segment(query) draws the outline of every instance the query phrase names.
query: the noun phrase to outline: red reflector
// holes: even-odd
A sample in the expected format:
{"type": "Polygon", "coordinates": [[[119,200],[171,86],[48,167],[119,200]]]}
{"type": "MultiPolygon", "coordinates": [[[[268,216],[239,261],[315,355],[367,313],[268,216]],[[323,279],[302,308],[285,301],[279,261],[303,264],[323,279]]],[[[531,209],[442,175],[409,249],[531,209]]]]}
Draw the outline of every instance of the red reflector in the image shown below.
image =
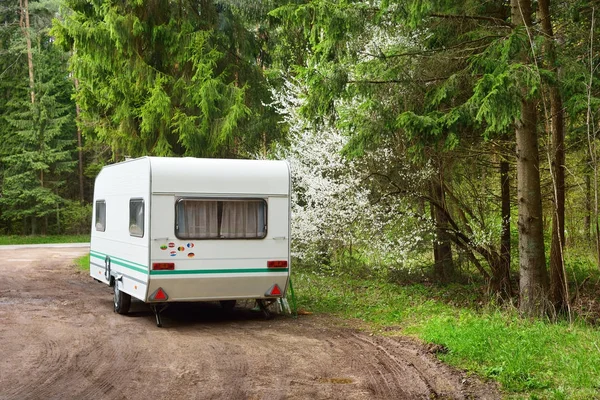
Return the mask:
{"type": "Polygon", "coordinates": [[[278,285],[276,284],[275,284],[271,291],[271,295],[275,296],[279,296],[281,295],[281,291],[278,285]]]}
{"type": "Polygon", "coordinates": [[[271,297],[282,296],[282,293],[280,287],[276,284],[274,284],[265,294],[266,297],[271,297]]]}
{"type": "Polygon", "coordinates": [[[156,301],[165,301],[169,298],[162,288],[158,288],[150,297],[151,300],[156,301]]]}
{"type": "Polygon", "coordinates": [[[152,269],[155,270],[174,270],[175,263],[153,263],[152,265],[152,269]]]}
{"type": "Polygon", "coordinates": [[[270,268],[287,268],[288,264],[287,260],[279,260],[275,261],[268,261],[267,263],[267,267],[270,268]]]}

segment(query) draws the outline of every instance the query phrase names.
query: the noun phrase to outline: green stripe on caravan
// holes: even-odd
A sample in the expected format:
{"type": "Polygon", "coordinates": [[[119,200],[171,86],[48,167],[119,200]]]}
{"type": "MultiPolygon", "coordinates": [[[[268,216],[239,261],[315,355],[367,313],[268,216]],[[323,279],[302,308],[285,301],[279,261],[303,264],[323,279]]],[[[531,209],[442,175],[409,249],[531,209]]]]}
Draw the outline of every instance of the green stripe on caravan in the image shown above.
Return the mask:
{"type": "Polygon", "coordinates": [[[131,261],[126,260],[115,257],[109,255],[94,251],[90,251],[90,256],[100,259],[104,261],[107,256],[110,257],[111,263],[119,265],[132,270],[138,272],[145,274],[148,274],[148,267],[144,265],[131,262],[131,261]]]}
{"type": "MultiPolygon", "coordinates": [[[[283,268],[275,270],[264,268],[247,268],[243,269],[216,269],[194,270],[168,270],[150,271],[150,275],[171,275],[194,274],[226,274],[249,273],[288,273],[289,269],[287,268],[283,268]]],[[[132,270],[146,274],[148,273],[147,267],[141,264],[134,263],[126,260],[111,256],[109,256],[112,263],[128,268],[132,270]]],[[[90,254],[94,257],[104,261],[107,255],[96,251],[91,251],[90,254]]]]}

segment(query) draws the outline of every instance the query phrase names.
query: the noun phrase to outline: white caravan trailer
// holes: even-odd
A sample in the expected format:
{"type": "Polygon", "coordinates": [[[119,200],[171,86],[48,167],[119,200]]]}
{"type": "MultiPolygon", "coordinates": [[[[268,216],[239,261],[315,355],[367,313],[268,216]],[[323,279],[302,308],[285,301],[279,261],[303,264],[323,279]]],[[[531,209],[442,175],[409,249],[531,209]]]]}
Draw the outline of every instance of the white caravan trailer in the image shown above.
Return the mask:
{"type": "Polygon", "coordinates": [[[144,157],[103,167],[95,182],[90,255],[90,276],[114,287],[114,310],[121,314],[127,314],[132,297],[150,304],[156,316],[157,325],[161,327],[160,312],[170,302],[220,301],[224,308],[233,307],[237,299],[255,299],[266,313],[266,304],[284,296],[288,286],[290,271],[290,170],[286,161],[144,157]]]}

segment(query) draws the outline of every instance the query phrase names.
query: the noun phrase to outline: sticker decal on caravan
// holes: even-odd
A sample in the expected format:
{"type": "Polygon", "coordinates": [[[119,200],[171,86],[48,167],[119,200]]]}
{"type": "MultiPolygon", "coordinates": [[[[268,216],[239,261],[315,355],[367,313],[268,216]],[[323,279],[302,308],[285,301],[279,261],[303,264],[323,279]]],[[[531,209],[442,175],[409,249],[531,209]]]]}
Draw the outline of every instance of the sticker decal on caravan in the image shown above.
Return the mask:
{"type": "Polygon", "coordinates": [[[188,258],[192,258],[196,255],[194,253],[188,253],[188,258]]]}
{"type": "Polygon", "coordinates": [[[165,244],[164,244],[160,246],[160,249],[163,250],[167,250],[168,246],[165,244]]]}
{"type": "Polygon", "coordinates": [[[179,250],[180,252],[185,250],[186,249],[182,246],[179,246],[178,248],[178,252],[179,250]]]}

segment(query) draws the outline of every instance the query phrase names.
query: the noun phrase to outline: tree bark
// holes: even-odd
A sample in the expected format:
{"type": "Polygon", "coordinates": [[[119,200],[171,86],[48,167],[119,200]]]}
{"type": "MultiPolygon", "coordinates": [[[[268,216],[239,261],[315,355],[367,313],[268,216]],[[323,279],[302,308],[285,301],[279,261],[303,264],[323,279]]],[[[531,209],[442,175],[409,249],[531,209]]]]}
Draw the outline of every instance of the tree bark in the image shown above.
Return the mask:
{"type": "Polygon", "coordinates": [[[591,198],[591,179],[590,172],[586,170],[585,177],[586,186],[585,201],[586,213],[584,219],[584,231],[585,229],[584,237],[588,246],[592,243],[591,228],[592,203],[591,198]]]}
{"type": "Polygon", "coordinates": [[[432,198],[440,205],[445,208],[443,210],[436,206],[432,205],[432,216],[436,225],[436,241],[434,241],[434,274],[437,280],[443,283],[450,282],[454,275],[454,265],[452,255],[451,238],[448,233],[449,221],[445,209],[446,205],[442,179],[442,173],[440,168],[440,176],[432,181],[431,194],[432,198]]]}
{"type": "MultiPolygon", "coordinates": [[[[556,84],[551,84],[549,89],[550,95],[552,142],[552,155],[551,166],[553,175],[554,191],[554,209],[552,224],[552,236],[550,258],[550,293],[552,302],[558,313],[568,310],[568,294],[566,276],[564,269],[564,257],[565,237],[564,233],[565,213],[565,170],[564,123],[564,115],[562,97],[556,84]]],[[[538,5],[542,29],[545,37],[544,48],[546,64],[553,72],[558,82],[557,59],[550,10],[549,0],[539,0],[538,5]]]]}
{"type": "Polygon", "coordinates": [[[518,220],[519,242],[520,286],[520,310],[527,315],[542,315],[545,311],[547,304],[548,279],[546,267],[543,234],[542,207],[539,170],[539,158],[536,127],[536,107],[532,101],[523,99],[521,107],[521,119],[516,123],[518,195],[518,202],[519,216],[518,220]]]}
{"type": "MultiPolygon", "coordinates": [[[[543,233],[542,206],[539,167],[539,155],[536,122],[536,105],[534,101],[528,98],[528,90],[524,87],[522,91],[521,110],[521,116],[516,121],[517,188],[518,206],[519,215],[518,220],[519,243],[520,285],[520,311],[526,315],[541,316],[547,311],[548,277],[545,262],[545,255],[543,233]]],[[[532,24],[531,16],[532,12],[531,0],[511,0],[512,21],[515,26],[525,27],[529,32],[532,24]]],[[[530,63],[527,49],[523,49],[519,60],[524,63],[530,63]]]]}
{"type": "Polygon", "coordinates": [[[24,34],[26,40],[27,52],[29,79],[30,89],[31,103],[35,105],[34,75],[34,71],[32,49],[30,33],[30,21],[28,9],[28,0],[20,0],[20,27],[24,34]]]}
{"type": "Polygon", "coordinates": [[[510,216],[511,207],[510,202],[509,162],[503,159],[500,163],[502,218],[502,226],[500,250],[500,257],[496,267],[492,271],[493,273],[490,285],[492,293],[498,293],[502,298],[509,299],[512,295],[512,290],[510,280],[510,265],[511,257],[510,253],[511,247],[510,216]]]}
{"type": "MultiPolygon", "coordinates": [[[[80,115],[80,108],[78,103],[76,103],[76,109],[77,131],[78,153],[78,167],[79,189],[79,194],[80,202],[84,203],[84,187],[83,164],[83,160],[82,137],[82,133],[79,125],[80,115]]],[[[75,89],[77,92],[79,85],[78,79],[75,79],[74,82],[75,89]]]]}

